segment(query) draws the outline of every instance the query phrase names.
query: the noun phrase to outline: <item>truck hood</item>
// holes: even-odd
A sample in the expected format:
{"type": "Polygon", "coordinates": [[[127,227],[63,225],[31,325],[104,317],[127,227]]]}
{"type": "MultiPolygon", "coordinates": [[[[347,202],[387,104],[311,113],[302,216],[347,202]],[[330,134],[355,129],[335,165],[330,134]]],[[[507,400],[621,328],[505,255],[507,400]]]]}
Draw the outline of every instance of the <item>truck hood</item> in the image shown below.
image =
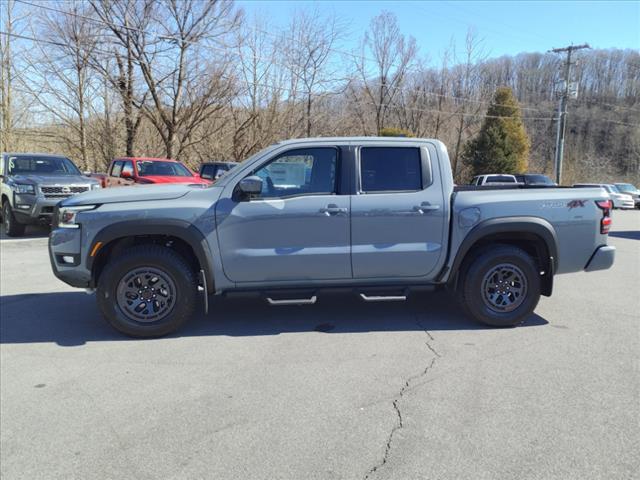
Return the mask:
{"type": "Polygon", "coordinates": [[[204,186],[196,185],[174,184],[167,184],[165,185],[141,185],[110,188],[91,191],[70,197],[61,203],[62,206],[72,206],[101,204],[125,202],[153,201],[177,199],[194,190],[201,190],[204,186]]]}
{"type": "Polygon", "coordinates": [[[62,186],[69,185],[82,185],[95,184],[100,183],[95,179],[81,175],[40,175],[34,174],[30,175],[21,174],[17,175],[12,175],[11,178],[15,183],[39,185],[58,185],[62,186]]]}

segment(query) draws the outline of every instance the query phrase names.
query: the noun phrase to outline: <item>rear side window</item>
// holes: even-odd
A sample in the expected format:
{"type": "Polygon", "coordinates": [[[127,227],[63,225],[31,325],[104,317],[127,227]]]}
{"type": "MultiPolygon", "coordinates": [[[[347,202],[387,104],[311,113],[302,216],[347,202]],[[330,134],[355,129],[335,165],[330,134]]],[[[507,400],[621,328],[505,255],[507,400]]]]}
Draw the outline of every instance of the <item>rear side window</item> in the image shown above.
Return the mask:
{"type": "Polygon", "coordinates": [[[494,175],[487,178],[486,183],[515,183],[515,179],[513,177],[509,176],[494,175]]]}
{"type": "Polygon", "coordinates": [[[416,191],[422,189],[421,157],[419,148],[379,147],[362,147],[360,156],[361,191],[366,193],[390,191],[416,191]]]}

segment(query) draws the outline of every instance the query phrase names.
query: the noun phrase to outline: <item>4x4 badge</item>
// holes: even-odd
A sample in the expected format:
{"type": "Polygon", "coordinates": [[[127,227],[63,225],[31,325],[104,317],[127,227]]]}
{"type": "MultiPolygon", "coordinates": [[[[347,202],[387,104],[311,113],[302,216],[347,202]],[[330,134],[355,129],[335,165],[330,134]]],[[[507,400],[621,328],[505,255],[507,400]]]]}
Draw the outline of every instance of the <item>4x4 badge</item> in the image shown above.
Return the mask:
{"type": "Polygon", "coordinates": [[[585,200],[571,200],[567,205],[567,206],[570,210],[574,208],[580,207],[584,207],[585,205],[585,200]]]}

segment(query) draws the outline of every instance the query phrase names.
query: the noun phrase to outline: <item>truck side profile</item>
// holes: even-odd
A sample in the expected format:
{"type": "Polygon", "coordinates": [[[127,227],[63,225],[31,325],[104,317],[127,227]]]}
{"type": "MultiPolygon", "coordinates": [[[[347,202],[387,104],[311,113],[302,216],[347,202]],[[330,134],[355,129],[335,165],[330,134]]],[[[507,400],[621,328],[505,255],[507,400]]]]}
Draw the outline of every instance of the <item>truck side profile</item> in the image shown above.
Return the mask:
{"type": "Polygon", "coordinates": [[[271,304],[312,303],[325,288],[344,288],[357,292],[367,301],[402,300],[410,293],[441,288],[452,290],[472,317],[492,326],[519,325],[534,309],[541,295],[551,295],[554,274],[605,269],[613,265],[615,248],[607,245],[611,203],[602,189],[475,189],[455,191],[447,150],[438,140],[365,137],[302,139],[277,143],[243,162],[206,189],[185,185],[111,189],[81,195],[62,202],[49,241],[51,265],[57,277],[75,287],[95,289],[100,310],[113,327],[131,336],[148,337],[164,335],[177,329],[190,317],[199,302],[206,304],[208,295],[235,292],[260,292],[271,304]]]}

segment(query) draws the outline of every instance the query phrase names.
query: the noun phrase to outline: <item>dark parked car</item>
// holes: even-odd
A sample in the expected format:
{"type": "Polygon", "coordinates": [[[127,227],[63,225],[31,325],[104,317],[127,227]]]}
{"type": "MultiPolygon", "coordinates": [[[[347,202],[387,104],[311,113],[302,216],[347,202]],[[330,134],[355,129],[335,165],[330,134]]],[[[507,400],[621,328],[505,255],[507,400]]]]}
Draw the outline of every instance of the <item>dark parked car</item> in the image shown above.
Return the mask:
{"type": "Polygon", "coordinates": [[[200,177],[204,179],[213,181],[219,178],[238,164],[238,162],[230,162],[218,161],[216,162],[206,162],[201,165],[200,170],[200,177]]]}
{"type": "Polygon", "coordinates": [[[518,174],[514,176],[519,183],[530,186],[543,186],[554,187],[558,185],[555,182],[545,175],[541,174],[518,174]]]}

